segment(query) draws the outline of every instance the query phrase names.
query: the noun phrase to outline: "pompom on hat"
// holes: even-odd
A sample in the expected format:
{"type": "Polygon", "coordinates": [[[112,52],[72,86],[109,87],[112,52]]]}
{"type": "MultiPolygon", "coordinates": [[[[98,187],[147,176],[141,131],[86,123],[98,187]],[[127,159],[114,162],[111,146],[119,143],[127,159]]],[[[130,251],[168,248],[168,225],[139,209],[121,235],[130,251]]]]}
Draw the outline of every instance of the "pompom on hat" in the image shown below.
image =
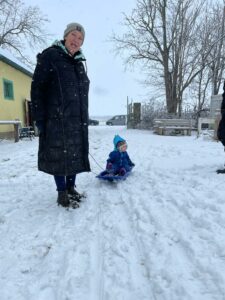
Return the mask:
{"type": "Polygon", "coordinates": [[[71,23],[69,24],[68,24],[64,32],[64,34],[63,38],[65,38],[71,31],[76,30],[82,33],[83,37],[84,40],[85,36],[85,31],[82,25],[78,23],[71,23]]]}

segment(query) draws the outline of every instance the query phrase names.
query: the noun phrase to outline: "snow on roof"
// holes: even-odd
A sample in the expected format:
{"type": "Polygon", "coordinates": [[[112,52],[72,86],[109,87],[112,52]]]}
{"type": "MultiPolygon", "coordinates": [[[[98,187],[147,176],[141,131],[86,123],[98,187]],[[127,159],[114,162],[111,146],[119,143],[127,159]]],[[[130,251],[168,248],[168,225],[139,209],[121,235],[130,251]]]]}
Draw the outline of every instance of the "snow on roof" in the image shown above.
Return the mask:
{"type": "Polygon", "coordinates": [[[1,60],[9,64],[19,70],[30,76],[34,75],[33,74],[33,70],[27,66],[18,59],[14,57],[12,53],[11,54],[8,50],[0,48],[0,60],[1,60]]]}

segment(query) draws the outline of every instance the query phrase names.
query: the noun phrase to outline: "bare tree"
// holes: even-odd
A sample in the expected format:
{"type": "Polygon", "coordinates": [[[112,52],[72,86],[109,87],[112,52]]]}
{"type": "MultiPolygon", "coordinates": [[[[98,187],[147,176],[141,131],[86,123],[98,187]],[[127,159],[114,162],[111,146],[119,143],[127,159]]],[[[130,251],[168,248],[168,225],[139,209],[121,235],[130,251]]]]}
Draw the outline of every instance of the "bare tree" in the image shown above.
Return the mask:
{"type": "Polygon", "coordinates": [[[219,90],[223,79],[223,75],[225,66],[225,34],[224,30],[225,20],[225,10],[222,4],[217,3],[214,7],[210,7],[206,12],[204,22],[201,27],[199,31],[200,32],[199,41],[202,44],[201,49],[207,48],[207,45],[210,44],[214,45],[211,49],[209,56],[205,60],[205,56],[200,54],[200,71],[196,77],[193,81],[190,87],[192,94],[197,99],[196,108],[196,113],[199,118],[201,111],[203,111],[206,104],[206,101],[212,93],[214,95],[219,93],[219,90]]]}
{"type": "Polygon", "coordinates": [[[9,49],[13,52],[18,54],[24,61],[29,62],[29,60],[26,54],[25,55],[27,46],[31,48],[36,49],[41,46],[45,45],[47,35],[44,30],[44,24],[48,21],[46,17],[41,13],[40,9],[36,6],[25,6],[21,0],[0,0],[0,47],[9,49]]]}
{"type": "Polygon", "coordinates": [[[204,69],[202,69],[200,73],[196,76],[192,83],[190,87],[189,94],[192,98],[196,100],[196,102],[193,101],[193,104],[196,117],[196,121],[200,117],[202,112],[206,109],[208,104],[207,101],[209,97],[210,93],[210,85],[212,78],[212,74],[208,68],[204,69]]]}
{"type": "Polygon", "coordinates": [[[207,43],[200,43],[200,34],[205,15],[207,4],[206,0],[196,1],[198,0],[137,0],[137,6],[132,12],[131,16],[124,15],[126,32],[120,37],[115,35],[111,38],[115,43],[115,47],[118,52],[122,52],[127,56],[126,63],[131,63],[142,62],[145,68],[149,70],[150,78],[154,72],[154,79],[158,75],[159,81],[164,80],[167,109],[169,113],[181,113],[182,107],[183,93],[189,86],[195,77],[200,73],[203,66],[200,61],[209,59],[209,55],[214,45],[213,40],[207,37],[207,43]]]}
{"type": "Polygon", "coordinates": [[[216,4],[211,13],[212,17],[211,24],[211,32],[213,32],[213,38],[216,42],[215,46],[211,51],[209,59],[210,63],[209,67],[211,71],[212,77],[211,81],[212,85],[212,94],[215,95],[219,93],[220,87],[222,83],[224,70],[225,68],[225,37],[224,39],[225,33],[225,5],[224,7],[220,4],[216,4]]]}

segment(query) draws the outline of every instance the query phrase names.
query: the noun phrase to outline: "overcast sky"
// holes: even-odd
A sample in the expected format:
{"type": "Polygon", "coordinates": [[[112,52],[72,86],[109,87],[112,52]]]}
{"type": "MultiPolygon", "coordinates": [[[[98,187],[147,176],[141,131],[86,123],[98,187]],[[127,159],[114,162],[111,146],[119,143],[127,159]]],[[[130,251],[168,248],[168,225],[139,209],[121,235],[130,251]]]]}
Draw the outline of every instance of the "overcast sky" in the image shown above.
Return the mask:
{"type": "Polygon", "coordinates": [[[139,72],[126,71],[121,58],[115,55],[113,51],[113,44],[108,41],[113,32],[120,33],[123,29],[121,25],[123,19],[122,12],[130,13],[136,2],[135,0],[124,0],[120,1],[110,0],[53,0],[25,0],[25,3],[32,5],[37,5],[50,21],[47,25],[47,31],[54,35],[50,43],[56,39],[62,39],[64,30],[67,24],[73,22],[79,22],[84,26],[86,33],[85,41],[82,48],[87,60],[88,70],[88,75],[91,82],[89,98],[89,108],[90,116],[99,116],[121,114],[126,113],[126,108],[127,96],[135,101],[139,101],[144,94],[143,88],[138,81],[141,78],[139,72]]]}

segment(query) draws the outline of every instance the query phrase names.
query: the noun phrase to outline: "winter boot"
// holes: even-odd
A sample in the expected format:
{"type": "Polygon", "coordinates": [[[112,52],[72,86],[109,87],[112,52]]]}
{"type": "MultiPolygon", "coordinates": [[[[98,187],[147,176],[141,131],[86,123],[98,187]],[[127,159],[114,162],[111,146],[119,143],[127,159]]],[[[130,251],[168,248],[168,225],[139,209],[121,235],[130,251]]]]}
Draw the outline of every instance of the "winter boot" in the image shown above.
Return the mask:
{"type": "Polygon", "coordinates": [[[81,198],[85,198],[83,197],[85,196],[79,193],[75,190],[74,186],[72,186],[68,188],[67,187],[68,197],[77,202],[81,202],[81,198]]]}
{"type": "Polygon", "coordinates": [[[70,204],[69,198],[67,192],[68,191],[58,191],[58,196],[57,201],[58,205],[60,205],[64,207],[68,207],[70,204]]]}

